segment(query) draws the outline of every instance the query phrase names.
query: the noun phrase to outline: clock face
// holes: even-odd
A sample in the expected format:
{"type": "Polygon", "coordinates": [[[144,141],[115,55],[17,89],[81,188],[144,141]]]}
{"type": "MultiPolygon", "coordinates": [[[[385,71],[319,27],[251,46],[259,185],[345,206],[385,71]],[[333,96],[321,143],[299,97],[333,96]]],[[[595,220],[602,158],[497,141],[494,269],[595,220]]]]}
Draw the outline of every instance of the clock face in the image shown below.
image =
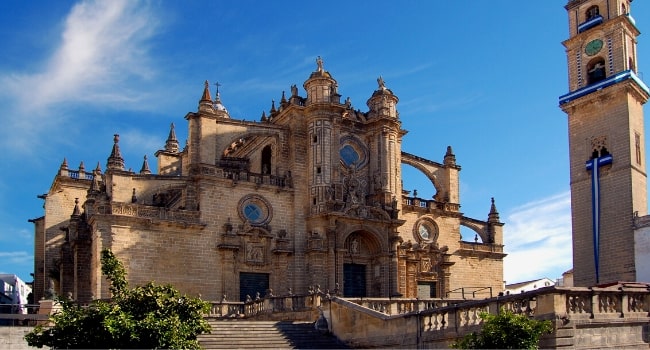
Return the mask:
{"type": "Polygon", "coordinates": [[[416,226],[414,231],[415,237],[418,241],[423,241],[429,243],[436,241],[438,236],[438,230],[437,226],[433,221],[429,220],[421,220],[416,226]]]}
{"type": "Polygon", "coordinates": [[[430,238],[430,233],[428,228],[424,225],[420,225],[419,229],[419,233],[422,239],[427,240],[431,239],[430,238]]]}
{"type": "Polygon", "coordinates": [[[603,41],[599,39],[595,39],[587,44],[585,47],[585,53],[590,56],[592,56],[596,54],[600,51],[603,46],[603,41]]]}

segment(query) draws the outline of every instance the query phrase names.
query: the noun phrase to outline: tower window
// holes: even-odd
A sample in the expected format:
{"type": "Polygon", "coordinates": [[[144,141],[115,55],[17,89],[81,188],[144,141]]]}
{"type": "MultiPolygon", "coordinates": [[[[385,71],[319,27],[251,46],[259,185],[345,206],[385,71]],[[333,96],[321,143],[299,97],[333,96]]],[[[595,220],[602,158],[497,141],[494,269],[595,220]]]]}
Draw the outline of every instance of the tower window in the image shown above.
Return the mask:
{"type": "Polygon", "coordinates": [[[606,77],[606,73],[605,62],[603,58],[598,57],[593,60],[588,64],[587,69],[588,80],[588,84],[593,84],[600,81],[604,80],[606,77]]]}
{"type": "Polygon", "coordinates": [[[588,8],[586,12],[586,19],[587,21],[599,16],[599,7],[597,6],[592,6],[588,8]]]}
{"type": "Polygon", "coordinates": [[[629,60],[629,65],[628,69],[629,69],[636,73],[636,69],[634,61],[632,57],[630,57],[629,60]]]}
{"type": "Polygon", "coordinates": [[[625,4],[622,4],[621,7],[621,14],[624,15],[628,14],[627,9],[625,4]]]}

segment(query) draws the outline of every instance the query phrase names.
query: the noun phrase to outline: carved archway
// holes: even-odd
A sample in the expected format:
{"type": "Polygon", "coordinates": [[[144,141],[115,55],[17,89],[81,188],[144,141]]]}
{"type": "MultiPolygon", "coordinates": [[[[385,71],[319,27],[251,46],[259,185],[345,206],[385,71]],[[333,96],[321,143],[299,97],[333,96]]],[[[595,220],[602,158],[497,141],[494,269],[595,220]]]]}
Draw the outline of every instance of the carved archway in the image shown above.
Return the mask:
{"type": "Polygon", "coordinates": [[[340,254],[340,268],[342,279],[341,289],[343,296],[352,297],[379,297],[387,294],[388,260],[385,253],[383,255],[385,245],[378,238],[375,233],[367,230],[355,230],[348,233],[342,242],[339,250],[340,254]]]}

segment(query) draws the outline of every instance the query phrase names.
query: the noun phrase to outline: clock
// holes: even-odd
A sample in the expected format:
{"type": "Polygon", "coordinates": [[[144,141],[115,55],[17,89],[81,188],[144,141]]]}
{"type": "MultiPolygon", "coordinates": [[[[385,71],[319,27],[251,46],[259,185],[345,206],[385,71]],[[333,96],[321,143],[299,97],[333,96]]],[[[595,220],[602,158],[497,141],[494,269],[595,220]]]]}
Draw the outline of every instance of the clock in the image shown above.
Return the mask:
{"type": "Polygon", "coordinates": [[[436,241],[438,237],[438,229],[436,224],[432,219],[424,218],[426,219],[419,220],[417,224],[415,225],[414,230],[415,237],[418,241],[430,243],[436,241]]]}
{"type": "Polygon", "coordinates": [[[592,56],[596,54],[602,49],[603,45],[603,41],[599,39],[597,39],[590,41],[585,47],[585,52],[588,56],[592,56]]]}

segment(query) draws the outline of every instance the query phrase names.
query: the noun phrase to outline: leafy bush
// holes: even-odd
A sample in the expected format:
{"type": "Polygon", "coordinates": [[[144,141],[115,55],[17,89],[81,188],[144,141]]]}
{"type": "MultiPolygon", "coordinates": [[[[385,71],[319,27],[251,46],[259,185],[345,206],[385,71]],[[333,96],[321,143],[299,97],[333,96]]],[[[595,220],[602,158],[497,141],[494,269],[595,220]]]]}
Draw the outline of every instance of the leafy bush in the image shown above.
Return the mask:
{"type": "Polygon", "coordinates": [[[551,333],[553,329],[552,325],[550,321],[542,321],[531,319],[524,315],[518,315],[506,310],[501,310],[501,313],[497,315],[486,313],[481,313],[480,318],[484,320],[483,326],[480,333],[472,332],[452,345],[453,348],[462,349],[537,349],[539,340],[542,335],[551,333]]]}
{"type": "Polygon", "coordinates": [[[150,283],[129,290],[124,267],[111,251],[104,249],[101,257],[102,271],[111,283],[110,290],[114,297],[109,301],[96,300],[86,307],[80,306],[70,300],[58,299],[62,309],[50,317],[53,327],[36,326],[25,338],[30,346],[60,348],[174,348],[178,349],[199,348],[197,335],[209,332],[210,326],[202,316],[209,311],[210,304],[201,299],[185,296],[170,285],[161,286],[150,283]]]}

